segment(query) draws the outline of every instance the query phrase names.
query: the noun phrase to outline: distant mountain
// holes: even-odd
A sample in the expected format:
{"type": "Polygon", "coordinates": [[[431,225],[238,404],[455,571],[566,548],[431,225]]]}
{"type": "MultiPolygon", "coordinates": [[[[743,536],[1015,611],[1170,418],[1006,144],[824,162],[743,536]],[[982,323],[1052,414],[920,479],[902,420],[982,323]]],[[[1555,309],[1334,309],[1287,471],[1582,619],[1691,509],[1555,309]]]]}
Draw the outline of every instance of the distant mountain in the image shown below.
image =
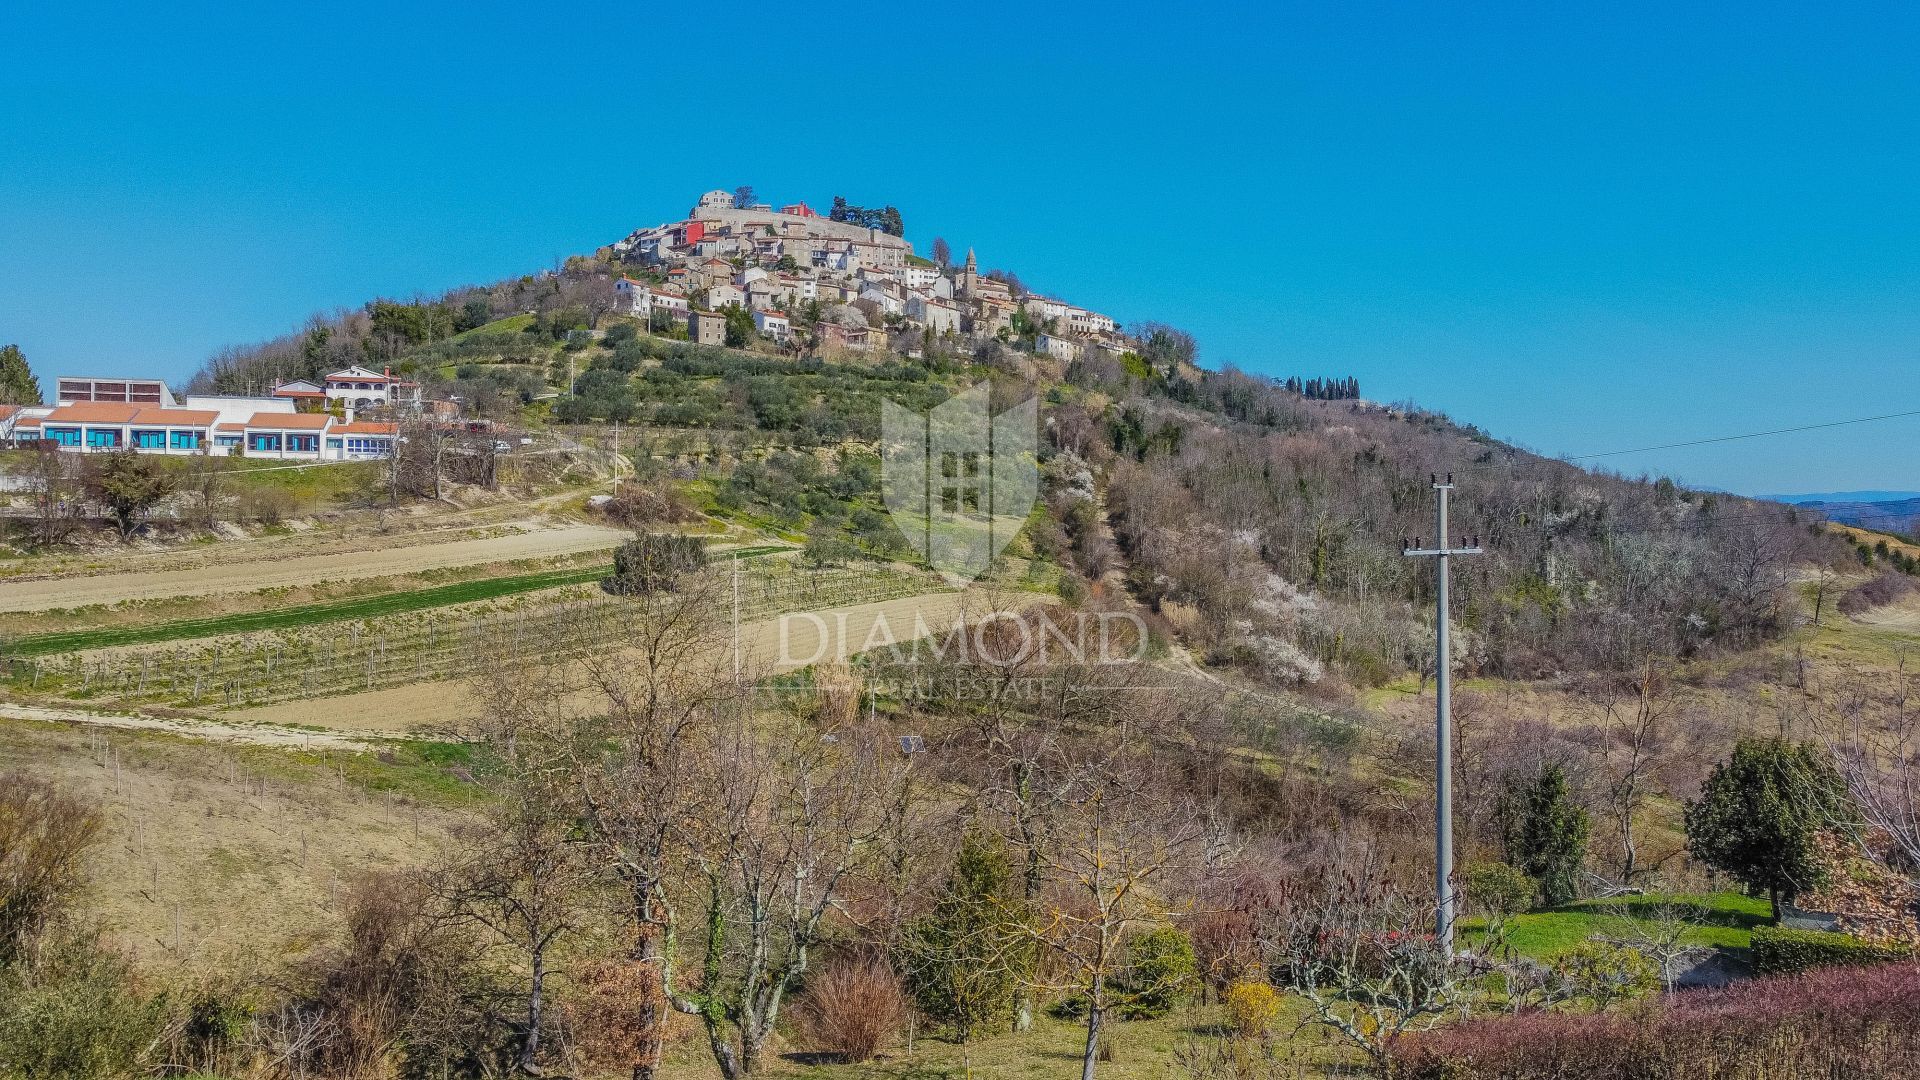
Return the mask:
{"type": "Polygon", "coordinates": [[[1770,500],[1793,504],[1820,503],[1884,503],[1920,499],[1920,491],[1868,490],[1762,496],[1770,500]]]}
{"type": "Polygon", "coordinates": [[[1875,530],[1912,535],[1920,531],[1920,494],[1896,492],[1849,492],[1786,498],[1780,499],[1819,512],[1832,521],[1875,530]],[[1877,496],[1886,495],[1892,498],[1858,498],[1870,495],[1877,496]]]}

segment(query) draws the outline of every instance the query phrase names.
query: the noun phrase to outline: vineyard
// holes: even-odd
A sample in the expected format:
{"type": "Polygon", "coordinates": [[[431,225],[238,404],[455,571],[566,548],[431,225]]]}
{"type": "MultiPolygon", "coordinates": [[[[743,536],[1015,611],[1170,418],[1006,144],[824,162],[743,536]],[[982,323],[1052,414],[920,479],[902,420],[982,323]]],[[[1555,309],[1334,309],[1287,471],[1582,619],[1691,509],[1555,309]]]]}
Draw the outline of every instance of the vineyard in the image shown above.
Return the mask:
{"type": "MultiPolygon", "coordinates": [[[[524,597],[491,608],[420,612],[153,648],[46,657],[15,666],[14,679],[40,692],[63,691],[70,697],[181,707],[236,708],[342,695],[462,676],[477,657],[513,657],[533,648],[548,656],[581,655],[618,644],[622,630],[622,599],[585,585],[524,597]]],[[[740,622],[751,623],[791,611],[845,607],[944,590],[943,582],[930,574],[890,565],[807,569],[788,559],[734,561],[737,574],[740,622]]]]}

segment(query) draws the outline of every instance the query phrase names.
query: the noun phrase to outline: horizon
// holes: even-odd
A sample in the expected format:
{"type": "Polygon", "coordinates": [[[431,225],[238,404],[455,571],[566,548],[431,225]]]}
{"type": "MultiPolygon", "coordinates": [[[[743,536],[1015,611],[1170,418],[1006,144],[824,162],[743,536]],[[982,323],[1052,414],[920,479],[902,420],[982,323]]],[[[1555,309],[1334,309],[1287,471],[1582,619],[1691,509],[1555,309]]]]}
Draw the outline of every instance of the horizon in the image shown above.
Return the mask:
{"type": "MultiPolygon", "coordinates": [[[[30,13],[18,37],[44,46],[0,69],[0,118],[17,134],[0,157],[0,342],[18,342],[43,384],[59,373],[148,374],[179,384],[217,351],[293,332],[309,315],[521,275],[683,213],[701,191],[751,182],[764,202],[897,204],[921,255],[937,235],[1044,292],[1131,322],[1164,320],[1197,335],[1202,365],[1274,376],[1356,376],[1367,399],[1415,403],[1552,458],[1897,412],[1914,369],[1920,206],[1912,197],[1920,83],[1906,59],[1920,22],[1909,12],[1817,18],[1768,12],[1728,28],[1706,10],[1662,11],[1657,41],[1637,14],[1450,13],[1436,8],[1242,14],[1229,34],[1196,27],[1087,26],[1071,13],[1038,15],[1026,28],[1040,40],[1085,40],[1048,68],[954,14],[906,72],[958,98],[950,125],[930,105],[869,94],[848,112],[890,137],[823,137],[822,119],[744,121],[740,133],[792,125],[812,139],[686,138],[635,107],[656,94],[616,69],[622,40],[652,26],[641,15],[606,11],[607,29],[567,56],[538,54],[482,16],[453,26],[407,4],[377,9],[392,32],[358,43],[346,70],[296,48],[315,28],[289,12],[134,14],[94,27],[67,11],[30,13]],[[1011,117],[1062,117],[1089,138],[1051,153],[965,152],[990,80],[1011,117]]],[[[1920,418],[1610,458],[1607,468],[1745,494],[1920,488],[1911,460],[1920,418]]],[[[785,73],[794,102],[832,91],[830,73],[785,73]]],[[[699,57],[659,56],[649,77],[669,82],[698,73],[699,57]]],[[[837,41],[834,27],[789,23],[792,47],[837,41]]]]}

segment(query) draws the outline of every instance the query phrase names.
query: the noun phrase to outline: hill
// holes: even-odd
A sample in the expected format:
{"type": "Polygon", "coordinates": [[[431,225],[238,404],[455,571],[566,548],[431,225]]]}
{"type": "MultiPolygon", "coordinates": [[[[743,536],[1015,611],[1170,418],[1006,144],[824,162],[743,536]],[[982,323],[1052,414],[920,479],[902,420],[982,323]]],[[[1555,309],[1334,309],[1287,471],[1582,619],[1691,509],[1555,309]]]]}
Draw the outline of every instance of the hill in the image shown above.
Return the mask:
{"type": "MultiPolygon", "coordinates": [[[[1720,950],[1713,964],[1743,971],[1757,910],[1688,850],[1684,806],[1743,738],[1897,730],[1911,691],[1910,552],[1836,531],[1810,511],[1542,459],[1438,412],[1371,401],[1338,372],[1273,379],[1206,366],[1194,338],[1167,324],[1100,325],[1093,310],[1028,291],[1015,275],[916,257],[883,210],[829,228],[712,192],[693,213],[542,274],[318,319],[294,336],[215,357],[195,382],[234,391],[356,363],[395,368],[511,439],[497,470],[406,488],[375,466],[290,520],[224,522],[230,502],[187,502],[128,541],[41,547],[9,560],[7,699],[38,704],[37,720],[0,721],[0,765],[44,771],[107,812],[96,912],[145,973],[110,988],[169,1022],[166,1062],[233,1077],[269,1060],[305,1075],[469,1075],[531,1065],[570,1075],[1053,1075],[1068,1061],[1098,1076],[1333,1075],[1376,1065],[1393,1025],[1532,1006],[1599,1011],[1651,989],[1656,939],[1720,950]],[[994,415],[1034,401],[1036,499],[993,568],[963,588],[946,579],[885,498],[886,402],[927,412],[984,383],[994,415]],[[1433,539],[1434,484],[1454,483],[1452,532],[1486,553],[1454,560],[1458,842],[1482,969],[1455,981],[1431,934],[1433,567],[1402,552],[1433,539]],[[1141,629],[1121,663],[1045,652],[1074,620],[1141,629]],[[1381,967],[1444,982],[1444,1009],[1366,995],[1381,967]],[[792,310],[750,306],[782,277],[817,294],[792,310]],[[43,719],[118,728],[112,748],[43,719]],[[773,659],[802,622],[818,652],[773,659]],[[882,266],[835,263],[863,234],[882,266]],[[171,924],[216,964],[182,964],[171,924]],[[296,814],[310,840],[262,824],[296,814]],[[1329,999],[1319,978],[1362,981],[1329,999]],[[1645,890],[1676,902],[1612,902],[1645,890]]],[[[1857,895],[1899,859],[1820,847],[1835,919],[1880,918],[1857,895]]],[[[957,507],[983,465],[928,455],[957,507]]],[[[35,987],[81,978],[20,962],[35,987]]]]}

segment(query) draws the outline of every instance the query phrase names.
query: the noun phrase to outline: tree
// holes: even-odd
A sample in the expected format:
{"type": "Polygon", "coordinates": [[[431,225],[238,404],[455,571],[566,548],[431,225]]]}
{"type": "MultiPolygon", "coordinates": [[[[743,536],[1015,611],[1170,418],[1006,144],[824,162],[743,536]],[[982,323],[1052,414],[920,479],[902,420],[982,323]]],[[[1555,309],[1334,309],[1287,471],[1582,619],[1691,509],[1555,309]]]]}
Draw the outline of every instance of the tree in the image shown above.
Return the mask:
{"type": "Polygon", "coordinates": [[[807,723],[756,731],[754,723],[735,721],[710,743],[708,788],[716,799],[712,813],[690,825],[695,858],[707,887],[700,979],[692,989],[672,995],[674,1008],[702,1019],[710,1049],[725,1080],[738,1080],[757,1071],[788,991],[809,968],[813,949],[823,941],[825,914],[842,903],[841,884],[857,867],[865,849],[887,830],[911,758],[889,750],[893,740],[882,733],[844,724],[824,732],[807,723]]]}
{"type": "Polygon", "coordinates": [[[196,512],[202,527],[211,529],[217,520],[219,504],[223,496],[227,477],[234,467],[235,458],[226,454],[214,454],[210,445],[204,443],[191,460],[190,470],[186,475],[186,486],[193,496],[196,512]]]}
{"type": "Polygon", "coordinates": [[[757,201],[753,185],[741,185],[734,188],[733,199],[733,204],[736,209],[746,209],[752,206],[757,201]]]}
{"type": "Polygon", "coordinates": [[[609,591],[623,596],[673,590],[685,575],[698,572],[708,564],[706,547],[699,537],[668,533],[641,532],[615,550],[613,575],[608,584],[609,591]]]}
{"type": "Polygon", "coordinates": [[[1702,788],[1700,799],[1686,803],[1684,820],[1689,849],[1695,857],[1768,895],[1775,923],[1780,920],[1783,903],[1824,882],[1826,873],[1815,852],[1815,834],[1835,818],[1843,803],[1841,781],[1828,757],[1815,747],[1772,737],[1740,740],[1728,761],[1716,764],[1702,788]]]}
{"type": "Polygon", "coordinates": [[[1512,783],[1502,797],[1498,813],[1503,823],[1507,862],[1525,871],[1536,883],[1542,903],[1550,908],[1571,902],[1578,894],[1579,875],[1591,826],[1589,815],[1572,800],[1564,769],[1556,762],[1543,766],[1533,779],[1512,783]]]}
{"type": "Polygon", "coordinates": [[[500,655],[477,654],[473,661],[484,705],[474,731],[532,790],[544,790],[581,823],[581,841],[596,870],[620,890],[627,943],[613,983],[632,1004],[632,1029],[628,1034],[633,1080],[655,1080],[660,1068],[675,989],[682,902],[669,888],[702,880],[693,827],[719,814],[710,748],[722,731],[746,726],[747,716],[728,652],[720,584],[711,573],[687,575],[674,590],[643,591],[605,612],[624,648],[575,656],[510,642],[500,655]]]}
{"type": "Polygon", "coordinates": [[[730,305],[724,310],[725,330],[725,345],[737,348],[744,347],[754,339],[756,329],[751,312],[736,305],[730,305]]]}
{"type": "Polygon", "coordinates": [[[82,880],[85,853],[102,838],[102,822],[93,807],[42,778],[15,772],[0,775],[0,966],[12,962],[33,943],[76,892],[82,880]]]}
{"type": "Polygon", "coordinates": [[[174,490],[174,477],[158,460],[127,448],[90,457],[85,483],[88,495],[104,506],[115,522],[123,539],[130,538],[154,506],[174,490]]]}
{"type": "Polygon", "coordinates": [[[80,525],[85,508],[80,463],[77,455],[50,448],[36,450],[29,460],[26,482],[30,506],[28,533],[30,542],[37,548],[47,548],[64,542],[80,525]]]}
{"type": "Polygon", "coordinates": [[[932,912],[908,926],[902,951],[909,986],[924,1014],[951,1027],[955,1039],[963,1043],[988,1024],[1011,1018],[1016,996],[1033,963],[1033,950],[1025,938],[1011,927],[1024,923],[1028,916],[1003,847],[985,836],[971,831],[963,839],[955,863],[935,899],[932,912]]]}
{"type": "Polygon", "coordinates": [[[0,405],[39,405],[42,401],[41,390],[36,377],[31,370],[21,349],[15,343],[0,347],[0,405]]]}
{"type": "Polygon", "coordinates": [[[1605,781],[1606,813],[1611,820],[1620,849],[1619,886],[1630,886],[1640,877],[1653,872],[1676,852],[1671,852],[1647,866],[1640,857],[1636,820],[1649,792],[1651,772],[1670,756],[1674,736],[1669,722],[1672,704],[1662,675],[1649,660],[1628,688],[1610,682],[1589,696],[1601,714],[1602,723],[1596,735],[1598,763],[1605,781]]]}
{"type": "Polygon", "coordinates": [[[1197,359],[1197,342],[1191,334],[1167,324],[1147,321],[1134,329],[1134,336],[1140,339],[1139,355],[1154,368],[1168,375],[1175,374],[1180,367],[1193,365],[1197,359]]]}
{"type": "Polygon", "coordinates": [[[1371,852],[1364,852],[1331,866],[1292,893],[1285,908],[1265,928],[1268,969],[1274,982],[1302,997],[1309,1007],[1308,1023],[1332,1032],[1365,1054],[1381,1076],[1391,1075],[1391,1046],[1408,1032],[1428,1030],[1473,999],[1475,976],[1455,966],[1430,931],[1432,907],[1397,892],[1371,852]]]}
{"type": "Polygon", "coordinates": [[[1056,989],[1071,991],[1085,1006],[1081,1079],[1094,1080],[1105,1019],[1112,1008],[1124,1009],[1167,987],[1135,987],[1126,981],[1126,948],[1138,928],[1162,925],[1173,912],[1160,883],[1195,867],[1206,842],[1205,815],[1162,777],[1135,760],[1103,753],[1070,763],[1058,780],[1063,811],[1054,843],[1046,855],[1049,873],[1058,886],[1022,930],[1055,955],[1056,989]]]}
{"type": "Polygon", "coordinates": [[[932,241],[931,250],[931,257],[938,268],[945,270],[951,263],[951,249],[947,241],[942,237],[937,237],[932,241]]]}
{"type": "Polygon", "coordinates": [[[442,890],[455,916],[477,923],[519,954],[525,961],[524,1022],[519,1034],[515,1068],[529,1076],[540,1074],[550,956],[561,939],[579,927],[586,873],[574,820],[537,780],[508,771],[502,800],[491,806],[485,823],[461,830],[466,858],[443,875],[442,890]]]}

